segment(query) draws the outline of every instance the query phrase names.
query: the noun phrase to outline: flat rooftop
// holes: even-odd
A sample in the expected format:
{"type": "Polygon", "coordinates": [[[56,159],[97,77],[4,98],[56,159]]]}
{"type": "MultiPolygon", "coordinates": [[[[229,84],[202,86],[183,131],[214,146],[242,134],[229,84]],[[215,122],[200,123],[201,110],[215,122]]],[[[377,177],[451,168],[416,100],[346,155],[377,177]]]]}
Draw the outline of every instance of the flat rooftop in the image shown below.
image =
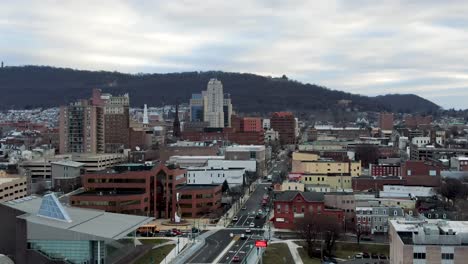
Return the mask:
{"type": "Polygon", "coordinates": [[[138,195],[143,194],[146,192],[143,190],[137,190],[139,189],[131,190],[124,190],[120,189],[112,190],[114,189],[110,190],[91,190],[82,192],[74,195],[75,196],[117,196],[134,195],[138,195]]]}
{"type": "Polygon", "coordinates": [[[11,182],[17,180],[25,179],[27,177],[22,176],[14,177],[9,176],[7,177],[0,177],[0,184],[3,184],[11,182]]]}
{"type": "Polygon", "coordinates": [[[196,184],[190,185],[190,184],[188,185],[183,185],[176,188],[178,190],[199,190],[212,189],[217,187],[221,185],[222,184],[196,184]]]}

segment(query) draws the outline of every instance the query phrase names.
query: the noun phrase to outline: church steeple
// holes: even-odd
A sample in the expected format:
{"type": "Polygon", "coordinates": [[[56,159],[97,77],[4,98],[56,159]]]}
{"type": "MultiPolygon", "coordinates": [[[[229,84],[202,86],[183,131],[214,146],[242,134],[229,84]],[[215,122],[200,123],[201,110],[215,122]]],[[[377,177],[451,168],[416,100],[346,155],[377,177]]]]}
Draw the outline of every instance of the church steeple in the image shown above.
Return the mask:
{"type": "Polygon", "coordinates": [[[175,116],[173,124],[173,137],[178,138],[181,136],[180,122],[179,119],[178,102],[178,100],[176,103],[175,116]]]}

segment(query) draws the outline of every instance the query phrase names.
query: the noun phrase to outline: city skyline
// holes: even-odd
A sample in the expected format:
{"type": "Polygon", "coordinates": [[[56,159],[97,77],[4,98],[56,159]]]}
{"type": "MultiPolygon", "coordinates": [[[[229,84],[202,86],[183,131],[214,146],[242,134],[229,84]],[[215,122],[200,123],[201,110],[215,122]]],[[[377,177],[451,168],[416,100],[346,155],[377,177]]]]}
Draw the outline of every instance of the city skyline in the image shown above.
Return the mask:
{"type": "Polygon", "coordinates": [[[277,1],[252,1],[225,3],[210,1],[199,2],[191,1],[164,3],[105,1],[92,4],[93,9],[89,11],[90,2],[70,2],[57,5],[53,2],[20,1],[13,3],[4,3],[0,12],[0,33],[7,37],[0,39],[0,50],[6,65],[23,65],[30,64],[96,70],[105,70],[138,73],[220,70],[278,76],[284,75],[302,82],[319,84],[333,89],[373,96],[390,93],[413,93],[428,99],[445,108],[468,108],[465,98],[468,94],[468,78],[466,71],[467,51],[463,44],[468,40],[468,34],[464,29],[468,22],[465,15],[468,11],[468,4],[461,1],[454,1],[449,4],[436,1],[417,1],[409,3],[400,3],[393,1],[374,3],[367,1],[352,2],[296,1],[284,3],[277,1]]]}

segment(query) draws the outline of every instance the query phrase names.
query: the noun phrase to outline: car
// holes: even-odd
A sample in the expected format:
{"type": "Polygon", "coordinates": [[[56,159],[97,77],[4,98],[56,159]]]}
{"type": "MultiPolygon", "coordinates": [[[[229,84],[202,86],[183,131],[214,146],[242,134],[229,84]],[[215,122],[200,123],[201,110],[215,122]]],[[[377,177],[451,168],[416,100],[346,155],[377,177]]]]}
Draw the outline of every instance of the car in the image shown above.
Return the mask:
{"type": "Polygon", "coordinates": [[[359,253],[355,255],[354,258],[355,259],[362,259],[363,258],[363,254],[361,253],[359,253]]]}
{"type": "Polygon", "coordinates": [[[238,221],[238,217],[236,216],[234,216],[232,220],[234,221],[238,221]]]}
{"type": "Polygon", "coordinates": [[[260,214],[264,213],[263,212],[262,209],[259,209],[258,212],[260,214]]]}
{"type": "Polygon", "coordinates": [[[387,259],[387,256],[384,254],[380,254],[379,257],[382,261],[383,260],[387,259]]]}
{"type": "Polygon", "coordinates": [[[378,259],[379,257],[377,253],[371,253],[371,258],[374,259],[378,259]]]}
{"type": "Polygon", "coordinates": [[[247,238],[245,234],[241,234],[240,238],[243,240],[247,238]]]}
{"type": "Polygon", "coordinates": [[[173,237],[178,235],[176,234],[170,230],[168,230],[165,234],[166,237],[173,237]]]}
{"type": "Polygon", "coordinates": [[[247,228],[245,231],[246,234],[250,234],[252,232],[250,228],[247,228]]]}
{"type": "Polygon", "coordinates": [[[236,256],[233,257],[232,262],[239,262],[240,261],[240,257],[236,255],[236,256]]]}
{"type": "Polygon", "coordinates": [[[198,228],[194,227],[192,227],[191,232],[194,233],[199,233],[200,231],[198,228]]]}
{"type": "Polygon", "coordinates": [[[363,258],[369,259],[367,258],[371,258],[370,257],[369,253],[366,252],[362,253],[363,257],[363,258]]]}
{"type": "Polygon", "coordinates": [[[253,223],[250,223],[249,227],[254,228],[255,226],[256,225],[252,222],[253,223]]]}
{"type": "Polygon", "coordinates": [[[242,210],[246,210],[247,208],[248,207],[244,206],[243,205],[242,210]]]}
{"type": "Polygon", "coordinates": [[[259,219],[261,215],[257,214],[255,215],[255,219],[259,219]]]}
{"type": "Polygon", "coordinates": [[[374,239],[370,236],[362,236],[360,239],[360,240],[365,241],[371,241],[374,239]]]}
{"type": "Polygon", "coordinates": [[[176,236],[183,234],[182,233],[179,229],[173,228],[172,231],[176,236]]]}

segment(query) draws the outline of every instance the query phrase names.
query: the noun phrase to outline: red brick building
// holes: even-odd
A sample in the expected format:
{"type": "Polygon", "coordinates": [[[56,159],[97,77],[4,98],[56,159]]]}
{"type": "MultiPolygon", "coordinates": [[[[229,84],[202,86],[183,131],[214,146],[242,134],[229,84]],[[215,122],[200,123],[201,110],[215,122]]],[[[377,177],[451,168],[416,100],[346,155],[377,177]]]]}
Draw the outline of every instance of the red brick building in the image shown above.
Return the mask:
{"type": "Polygon", "coordinates": [[[401,176],[401,167],[400,165],[388,164],[384,164],[380,165],[376,164],[370,164],[370,170],[371,176],[401,176]]]}
{"type": "Polygon", "coordinates": [[[379,128],[382,130],[393,130],[393,126],[394,118],[393,113],[389,113],[383,112],[379,114],[379,128]]]}
{"type": "Polygon", "coordinates": [[[222,185],[210,184],[203,185],[183,185],[178,187],[176,191],[179,195],[179,205],[181,213],[182,218],[194,218],[206,216],[206,215],[220,213],[221,208],[222,185]]]}
{"type": "Polygon", "coordinates": [[[287,144],[296,144],[296,121],[294,115],[290,112],[274,112],[270,119],[271,128],[279,133],[280,143],[284,145],[287,144]]]}
{"type": "Polygon", "coordinates": [[[284,191],[283,191],[275,194],[274,203],[274,216],[273,221],[275,228],[286,229],[294,229],[295,227],[296,219],[304,217],[307,214],[321,214],[336,218],[337,223],[344,224],[344,211],[337,209],[331,209],[325,208],[324,197],[323,193],[315,192],[284,191]]]}
{"type": "Polygon", "coordinates": [[[405,162],[402,166],[402,176],[406,181],[406,185],[411,186],[439,187],[441,183],[441,179],[440,172],[442,168],[441,164],[435,162],[416,160],[410,160],[405,162]]]}
{"type": "Polygon", "coordinates": [[[82,184],[85,191],[70,197],[71,206],[99,209],[111,212],[141,215],[149,215],[159,218],[173,218],[176,208],[176,188],[180,185],[185,184],[186,179],[183,174],[187,171],[177,168],[169,168],[163,165],[155,166],[147,166],[140,164],[124,164],[116,166],[112,169],[96,173],[86,174],[82,176],[82,184]]]}
{"type": "Polygon", "coordinates": [[[383,191],[383,186],[386,185],[406,185],[406,180],[401,177],[368,177],[363,176],[359,177],[353,177],[352,180],[352,189],[355,191],[364,191],[371,190],[371,189],[375,191],[383,191]]]}
{"type": "Polygon", "coordinates": [[[432,122],[432,116],[423,116],[417,115],[415,116],[411,115],[407,115],[404,117],[404,121],[407,128],[411,128],[414,129],[420,126],[426,126],[431,124],[432,122]]]}
{"type": "Polygon", "coordinates": [[[263,130],[259,131],[253,131],[239,132],[232,128],[225,128],[219,131],[215,131],[207,132],[208,131],[200,132],[193,131],[187,132],[182,132],[181,138],[184,140],[195,141],[215,141],[213,140],[222,141],[227,141],[238,144],[243,145],[253,145],[264,144],[264,134],[263,130]]]}

